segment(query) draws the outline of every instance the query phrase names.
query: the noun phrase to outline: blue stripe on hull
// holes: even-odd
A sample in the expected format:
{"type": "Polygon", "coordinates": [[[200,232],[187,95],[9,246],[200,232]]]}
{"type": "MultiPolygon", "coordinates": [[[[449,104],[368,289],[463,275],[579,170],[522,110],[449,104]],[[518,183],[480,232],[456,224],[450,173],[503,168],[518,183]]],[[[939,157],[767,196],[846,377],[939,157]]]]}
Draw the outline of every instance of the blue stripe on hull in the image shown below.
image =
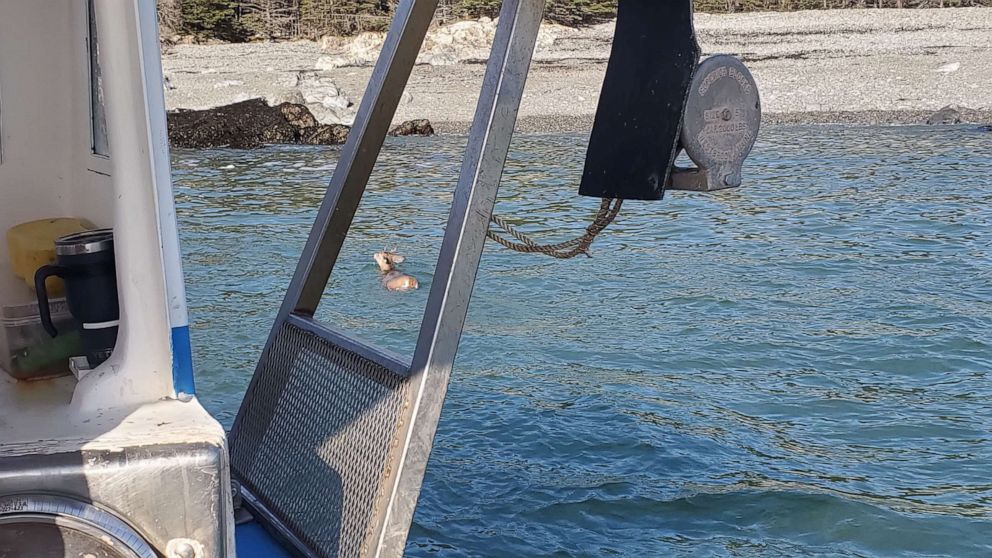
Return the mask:
{"type": "Polygon", "coordinates": [[[176,392],[191,395],[195,394],[195,389],[192,360],[189,326],[172,327],[173,372],[174,388],[176,392]]]}
{"type": "Polygon", "coordinates": [[[242,558],[291,558],[291,554],[280,546],[278,542],[257,522],[253,521],[236,526],[236,535],[237,557],[242,558]]]}

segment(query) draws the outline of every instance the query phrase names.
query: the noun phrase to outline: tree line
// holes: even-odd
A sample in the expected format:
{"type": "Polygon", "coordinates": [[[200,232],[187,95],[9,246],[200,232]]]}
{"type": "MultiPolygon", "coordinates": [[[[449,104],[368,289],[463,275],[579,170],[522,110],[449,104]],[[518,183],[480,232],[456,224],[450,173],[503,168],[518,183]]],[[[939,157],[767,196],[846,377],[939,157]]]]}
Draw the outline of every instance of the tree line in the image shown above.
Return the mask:
{"type": "MultiPolygon", "coordinates": [[[[315,39],[329,35],[348,35],[363,31],[385,29],[399,0],[158,0],[160,26],[165,33],[191,35],[206,39],[237,41],[252,39],[315,39]]],[[[695,11],[713,13],[850,8],[918,8],[977,6],[992,6],[992,0],[695,0],[695,11]]],[[[559,24],[575,26],[597,23],[615,17],[617,0],[546,0],[546,19],[559,24]]],[[[501,0],[440,0],[437,17],[441,23],[468,17],[497,16],[501,0]]]]}

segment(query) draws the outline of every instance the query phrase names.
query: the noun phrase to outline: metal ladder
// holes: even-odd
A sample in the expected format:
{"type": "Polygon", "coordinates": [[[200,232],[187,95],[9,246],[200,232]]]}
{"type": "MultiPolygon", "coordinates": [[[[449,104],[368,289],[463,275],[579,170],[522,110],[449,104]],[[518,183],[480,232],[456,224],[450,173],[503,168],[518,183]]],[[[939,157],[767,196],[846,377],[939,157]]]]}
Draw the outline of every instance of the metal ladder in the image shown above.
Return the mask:
{"type": "Polygon", "coordinates": [[[300,556],[402,556],[422,483],[470,299],[544,9],[544,0],[504,0],[494,41],[414,354],[409,360],[313,319],[437,6],[439,0],[401,0],[352,129],[230,435],[232,471],[248,508],[300,556]]]}

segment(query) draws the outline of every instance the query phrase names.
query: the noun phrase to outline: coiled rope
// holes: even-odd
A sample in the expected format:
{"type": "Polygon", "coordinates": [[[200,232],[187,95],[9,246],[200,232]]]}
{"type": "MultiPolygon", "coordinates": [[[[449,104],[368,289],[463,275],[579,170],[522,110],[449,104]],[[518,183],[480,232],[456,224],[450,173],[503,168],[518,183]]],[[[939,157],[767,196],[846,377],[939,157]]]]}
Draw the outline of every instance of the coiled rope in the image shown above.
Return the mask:
{"type": "Polygon", "coordinates": [[[491,228],[486,236],[506,248],[517,252],[542,254],[561,259],[569,259],[581,254],[591,257],[588,250],[595,238],[615,220],[622,206],[622,199],[616,199],[604,198],[597,214],[582,236],[556,244],[539,244],[527,235],[519,231],[500,216],[493,214],[490,221],[519,242],[515,242],[502,236],[491,228]]]}

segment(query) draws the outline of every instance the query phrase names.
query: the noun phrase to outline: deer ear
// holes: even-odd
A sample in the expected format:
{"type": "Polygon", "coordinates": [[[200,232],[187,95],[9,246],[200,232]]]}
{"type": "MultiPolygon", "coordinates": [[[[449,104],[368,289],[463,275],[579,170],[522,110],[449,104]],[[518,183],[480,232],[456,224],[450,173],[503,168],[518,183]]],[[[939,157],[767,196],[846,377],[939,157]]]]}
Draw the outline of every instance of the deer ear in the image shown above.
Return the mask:
{"type": "Polygon", "coordinates": [[[392,262],[397,264],[402,263],[405,261],[405,257],[401,255],[397,254],[393,254],[389,257],[392,262]]]}

